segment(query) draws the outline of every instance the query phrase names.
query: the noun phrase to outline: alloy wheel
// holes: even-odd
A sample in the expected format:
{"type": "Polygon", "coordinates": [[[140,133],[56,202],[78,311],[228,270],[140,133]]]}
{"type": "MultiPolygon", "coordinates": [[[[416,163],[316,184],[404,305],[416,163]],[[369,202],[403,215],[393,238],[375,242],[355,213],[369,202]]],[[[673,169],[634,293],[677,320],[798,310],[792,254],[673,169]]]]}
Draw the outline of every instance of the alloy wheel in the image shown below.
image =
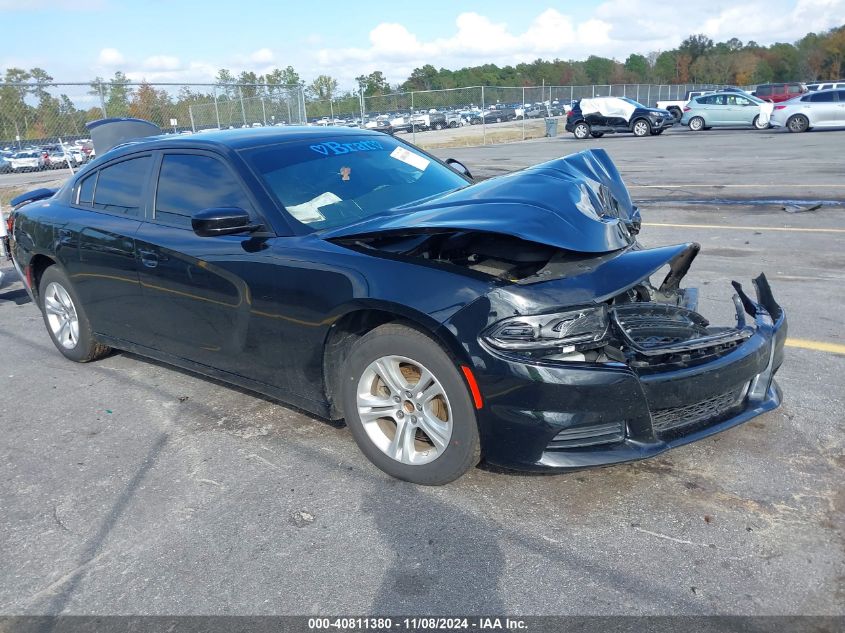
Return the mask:
{"type": "Polygon", "coordinates": [[[427,464],[438,458],[448,448],[452,433],[452,411],[447,394],[438,379],[422,364],[410,358],[390,355],[378,358],[365,369],[358,383],[357,392],[357,407],[360,420],[371,442],[384,453],[398,462],[409,465],[427,464]]]}
{"type": "Polygon", "coordinates": [[[79,342],[79,321],[76,309],[70,296],[65,288],[56,282],[51,282],[46,288],[44,298],[44,307],[46,312],[48,324],[55,339],[66,349],[74,349],[79,342]]]}

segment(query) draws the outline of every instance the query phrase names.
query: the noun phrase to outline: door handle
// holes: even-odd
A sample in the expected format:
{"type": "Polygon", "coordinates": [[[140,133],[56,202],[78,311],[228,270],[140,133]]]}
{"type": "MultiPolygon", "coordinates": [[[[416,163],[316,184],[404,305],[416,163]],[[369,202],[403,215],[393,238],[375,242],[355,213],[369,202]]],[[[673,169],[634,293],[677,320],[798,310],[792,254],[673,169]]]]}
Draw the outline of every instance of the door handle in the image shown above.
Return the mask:
{"type": "Polygon", "coordinates": [[[138,250],[142,264],[146,267],[151,268],[156,268],[159,262],[158,256],[156,252],[148,250],[138,250]]]}

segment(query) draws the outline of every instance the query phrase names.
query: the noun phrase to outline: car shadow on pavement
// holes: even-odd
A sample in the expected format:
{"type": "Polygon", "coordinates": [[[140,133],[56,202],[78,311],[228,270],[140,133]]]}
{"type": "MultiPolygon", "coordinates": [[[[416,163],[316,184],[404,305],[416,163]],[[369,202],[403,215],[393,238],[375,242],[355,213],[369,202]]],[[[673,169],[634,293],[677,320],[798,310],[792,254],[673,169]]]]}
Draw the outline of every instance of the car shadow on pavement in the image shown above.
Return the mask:
{"type": "Polygon", "coordinates": [[[407,615],[430,613],[441,615],[461,615],[481,613],[503,613],[507,608],[500,599],[500,584],[505,564],[494,522],[478,518],[469,513],[439,501],[436,496],[405,482],[387,480],[385,486],[371,487],[362,500],[361,511],[371,516],[391,559],[374,600],[367,612],[376,614],[407,615]],[[472,574],[460,571],[472,568],[472,574]]]}

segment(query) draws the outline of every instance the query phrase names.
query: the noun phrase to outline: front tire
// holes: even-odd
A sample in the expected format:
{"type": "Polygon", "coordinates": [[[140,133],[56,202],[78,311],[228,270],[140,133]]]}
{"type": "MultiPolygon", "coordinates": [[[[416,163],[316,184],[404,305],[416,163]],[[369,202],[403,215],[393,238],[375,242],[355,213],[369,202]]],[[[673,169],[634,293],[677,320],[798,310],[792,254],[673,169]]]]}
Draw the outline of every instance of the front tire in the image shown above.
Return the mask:
{"type": "Polygon", "coordinates": [[[70,360],[83,363],[95,360],[104,356],[110,352],[110,348],[95,341],[87,315],[72,285],[64,272],[55,266],[50,266],[43,272],[39,285],[39,299],[43,317],[48,333],[59,351],[70,360]]]}
{"type": "Polygon", "coordinates": [[[809,121],[807,117],[798,113],[789,118],[786,125],[790,132],[800,133],[801,132],[806,132],[809,128],[809,121]]]}
{"type": "Polygon", "coordinates": [[[480,460],[480,443],[474,407],[466,385],[454,362],[436,342],[418,330],[400,324],[386,324],[371,331],[354,344],[342,372],[341,396],[346,421],[359,448],[374,465],[393,477],[421,485],[442,485],[456,480],[480,460]]]}
{"type": "Polygon", "coordinates": [[[692,118],[689,122],[689,126],[690,130],[695,131],[700,131],[704,129],[704,125],[705,123],[703,118],[697,116],[692,118]]]}
{"type": "Polygon", "coordinates": [[[586,138],[591,135],[591,131],[589,125],[582,121],[576,124],[573,129],[573,133],[576,139],[582,140],[586,138]]]}
{"type": "Polygon", "coordinates": [[[754,117],[752,124],[755,129],[760,130],[768,129],[770,126],[769,122],[764,123],[760,123],[760,115],[754,117]]]}
{"type": "Polygon", "coordinates": [[[633,134],[638,137],[644,137],[650,135],[651,129],[650,123],[644,119],[639,119],[633,123],[632,130],[633,134]]]}

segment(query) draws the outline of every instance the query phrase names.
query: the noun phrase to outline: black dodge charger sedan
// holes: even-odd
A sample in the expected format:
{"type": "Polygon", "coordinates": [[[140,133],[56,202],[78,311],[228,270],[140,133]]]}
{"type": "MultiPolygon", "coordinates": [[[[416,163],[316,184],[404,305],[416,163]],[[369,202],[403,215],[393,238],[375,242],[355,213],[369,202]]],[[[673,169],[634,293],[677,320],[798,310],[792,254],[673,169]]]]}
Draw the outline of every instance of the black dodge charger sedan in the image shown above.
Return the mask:
{"type": "Polygon", "coordinates": [[[733,282],[736,323],[717,328],[696,312],[696,291],[679,286],[700,247],[692,242],[645,250],[637,241],[640,216],[608,155],[600,150],[586,151],[478,183],[459,162],[444,163],[409,144],[377,132],[336,128],[248,129],[183,136],[138,137],[143,122],[108,119],[91,125],[98,157],[57,191],[41,190],[19,197],[13,217],[13,258],[59,352],[75,362],[93,361],[116,349],[128,350],[250,389],[327,418],[344,419],[361,450],[378,467],[396,477],[425,485],[451,482],[481,460],[524,470],[568,469],[636,460],[722,431],[778,406],[782,397],[773,377],[782,361],[787,321],[762,274],[755,279],[753,297],[733,282]],[[668,264],[665,279],[651,279],[668,264]]]}

